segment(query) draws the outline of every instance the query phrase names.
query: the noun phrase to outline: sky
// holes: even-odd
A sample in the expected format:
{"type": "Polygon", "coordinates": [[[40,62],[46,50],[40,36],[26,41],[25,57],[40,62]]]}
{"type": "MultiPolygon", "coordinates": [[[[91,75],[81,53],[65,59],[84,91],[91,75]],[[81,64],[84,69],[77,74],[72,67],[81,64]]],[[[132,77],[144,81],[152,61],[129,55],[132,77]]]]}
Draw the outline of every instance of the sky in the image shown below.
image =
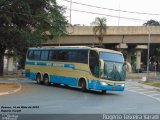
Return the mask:
{"type": "Polygon", "coordinates": [[[148,20],[152,19],[155,20],[160,21],[160,0],[72,0],[71,11],[71,22],[70,19],[70,6],[71,0],[57,0],[57,3],[62,6],[66,7],[66,12],[64,15],[68,21],[69,23],[70,21],[72,25],[78,24],[82,26],[84,26],[82,25],[88,26],[94,21],[96,17],[106,17],[107,21],[107,26],[140,26],[148,20]],[[86,6],[84,5],[90,5],[95,6],[97,7],[92,7],[86,6]],[[141,13],[151,13],[149,14],[140,14],[141,13]],[[130,12],[137,12],[135,13],[128,13],[130,12]],[[122,12],[124,11],[129,11],[127,12],[122,12]],[[85,12],[89,12],[90,13],[85,13],[85,12]],[[139,14],[137,14],[138,11],[139,14]],[[100,8],[95,8],[98,7],[100,8]],[[80,11],[82,12],[77,12],[80,11]]]}

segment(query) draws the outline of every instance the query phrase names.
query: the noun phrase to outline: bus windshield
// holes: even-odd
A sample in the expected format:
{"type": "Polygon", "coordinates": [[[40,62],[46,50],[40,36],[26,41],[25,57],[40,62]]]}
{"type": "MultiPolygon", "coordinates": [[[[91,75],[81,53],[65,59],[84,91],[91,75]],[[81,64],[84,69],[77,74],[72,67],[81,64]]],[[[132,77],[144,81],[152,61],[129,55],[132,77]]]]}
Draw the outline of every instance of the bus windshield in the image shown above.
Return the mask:
{"type": "Polygon", "coordinates": [[[104,60],[105,62],[105,60],[108,61],[117,62],[124,63],[124,59],[122,54],[113,53],[105,52],[100,52],[100,58],[104,60]]]}
{"type": "Polygon", "coordinates": [[[101,58],[104,62],[104,70],[102,75],[101,76],[102,78],[110,80],[118,80],[116,81],[121,80],[119,81],[125,80],[126,72],[125,66],[126,67],[124,64],[124,59],[122,54],[113,53],[105,52],[100,52],[100,60],[101,58]]]}

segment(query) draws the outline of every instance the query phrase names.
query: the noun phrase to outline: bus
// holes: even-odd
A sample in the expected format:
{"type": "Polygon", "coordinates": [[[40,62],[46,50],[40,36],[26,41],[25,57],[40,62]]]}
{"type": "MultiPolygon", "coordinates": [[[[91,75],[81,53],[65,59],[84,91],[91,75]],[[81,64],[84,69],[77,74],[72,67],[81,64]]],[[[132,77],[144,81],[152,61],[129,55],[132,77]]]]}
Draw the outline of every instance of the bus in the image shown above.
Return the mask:
{"type": "Polygon", "coordinates": [[[126,70],[125,66],[124,58],[122,53],[117,51],[106,49],[89,47],[85,46],[58,46],[56,47],[47,47],[33,48],[29,48],[29,49],[26,56],[26,61],[25,65],[26,75],[29,79],[35,80],[38,84],[50,85],[52,84],[59,85],[61,84],[69,86],[74,87],[80,88],[83,92],[87,90],[93,90],[100,91],[104,93],[107,91],[124,91],[125,86],[126,70]]]}

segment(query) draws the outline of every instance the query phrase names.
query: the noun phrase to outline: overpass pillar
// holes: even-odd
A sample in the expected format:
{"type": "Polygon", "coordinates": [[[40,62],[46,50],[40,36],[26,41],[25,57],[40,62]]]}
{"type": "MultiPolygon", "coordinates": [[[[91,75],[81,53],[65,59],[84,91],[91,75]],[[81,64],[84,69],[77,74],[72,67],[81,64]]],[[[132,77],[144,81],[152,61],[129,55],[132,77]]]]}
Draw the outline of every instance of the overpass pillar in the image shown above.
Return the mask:
{"type": "Polygon", "coordinates": [[[141,50],[139,49],[137,50],[136,51],[136,70],[139,72],[141,68],[141,50]]]}
{"type": "Polygon", "coordinates": [[[128,72],[132,73],[130,72],[132,72],[131,59],[131,53],[129,49],[127,52],[127,57],[126,61],[127,61],[128,72]]]}
{"type": "Polygon", "coordinates": [[[127,54],[127,63],[128,61],[131,65],[131,53],[128,49],[127,54]]]}
{"type": "Polygon", "coordinates": [[[147,46],[145,45],[137,45],[136,48],[136,71],[139,72],[140,72],[141,68],[141,53],[143,49],[147,49],[147,46]]]}

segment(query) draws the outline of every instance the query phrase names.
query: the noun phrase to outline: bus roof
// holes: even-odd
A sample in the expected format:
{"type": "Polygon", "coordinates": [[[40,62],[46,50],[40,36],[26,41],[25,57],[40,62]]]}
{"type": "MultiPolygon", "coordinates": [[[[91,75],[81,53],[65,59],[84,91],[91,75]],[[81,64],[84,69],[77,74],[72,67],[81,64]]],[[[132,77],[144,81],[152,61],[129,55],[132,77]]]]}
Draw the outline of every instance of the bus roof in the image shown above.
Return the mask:
{"type": "Polygon", "coordinates": [[[64,50],[69,49],[88,49],[86,50],[90,49],[90,47],[84,46],[44,46],[40,47],[33,47],[28,49],[31,50],[40,50],[45,49],[47,50],[50,49],[48,50],[53,49],[66,49],[64,50]]]}
{"type": "Polygon", "coordinates": [[[41,47],[32,47],[28,49],[31,50],[54,50],[52,49],[59,50],[94,50],[98,52],[110,52],[119,54],[123,54],[122,53],[114,50],[99,48],[95,47],[81,46],[43,46],[41,47]]]}
{"type": "Polygon", "coordinates": [[[109,49],[97,48],[92,48],[92,50],[94,50],[98,52],[109,52],[117,54],[123,54],[121,52],[109,49]]]}

